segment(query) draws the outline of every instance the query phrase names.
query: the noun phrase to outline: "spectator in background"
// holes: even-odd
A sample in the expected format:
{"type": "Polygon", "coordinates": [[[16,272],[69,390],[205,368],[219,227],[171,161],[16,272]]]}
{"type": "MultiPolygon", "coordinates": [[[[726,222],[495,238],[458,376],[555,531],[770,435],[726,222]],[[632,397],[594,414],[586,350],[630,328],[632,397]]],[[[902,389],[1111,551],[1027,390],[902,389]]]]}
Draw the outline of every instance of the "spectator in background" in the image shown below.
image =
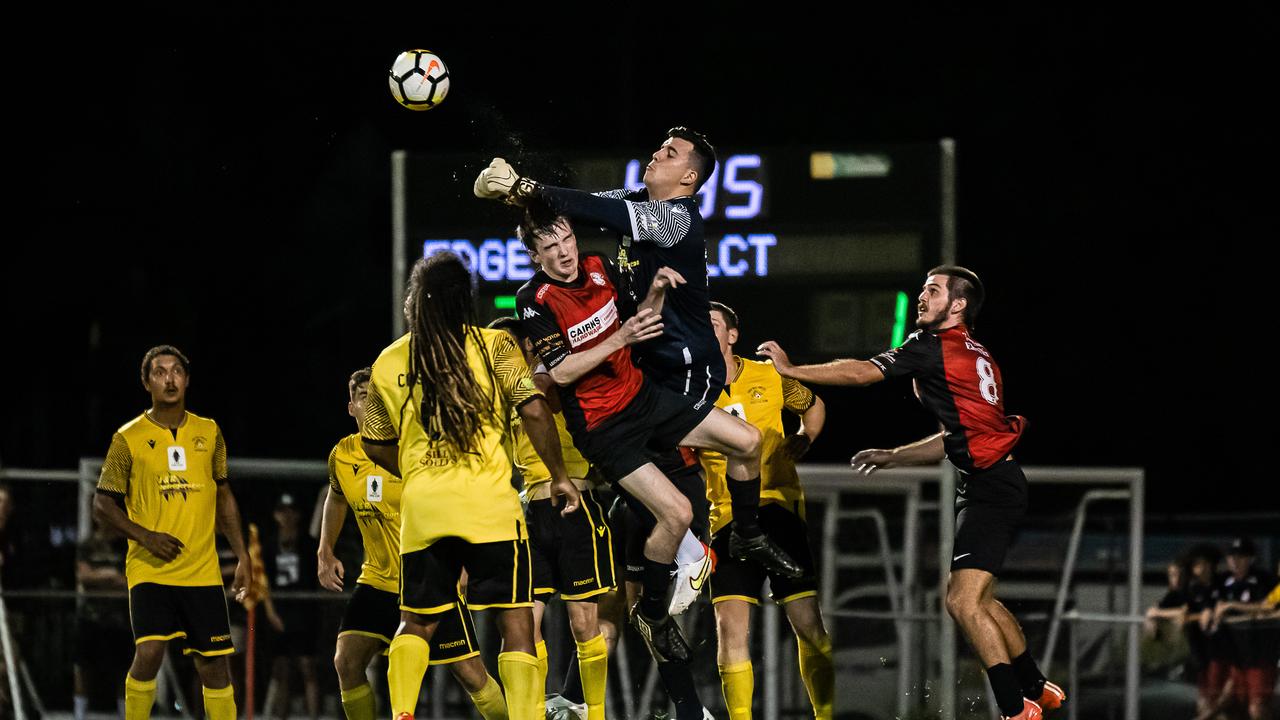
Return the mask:
{"type": "Polygon", "coordinates": [[[1167,564],[1167,590],[1160,600],[1148,609],[1145,616],[1142,656],[1144,669],[1152,672],[1165,673],[1182,665],[1189,657],[1188,642],[1183,630],[1188,618],[1189,597],[1187,591],[1189,574],[1185,557],[1167,564]]]}
{"type": "Polygon", "coordinates": [[[1275,653],[1265,647],[1265,639],[1254,632],[1255,628],[1240,625],[1230,626],[1227,619],[1250,619],[1255,615],[1266,611],[1263,602],[1276,585],[1276,578],[1264,567],[1255,564],[1256,549],[1251,539],[1242,536],[1233,541],[1227,553],[1228,574],[1223,578],[1215,593],[1215,602],[1208,628],[1215,641],[1231,646],[1231,684],[1235,702],[1247,706],[1250,720],[1261,720],[1270,716],[1269,710],[1277,675],[1275,653]]]}
{"type": "Polygon", "coordinates": [[[273,592],[273,597],[267,607],[267,619],[278,634],[272,646],[275,656],[272,665],[272,686],[264,713],[274,713],[274,717],[283,720],[288,716],[291,695],[290,686],[295,667],[303,683],[306,712],[313,720],[319,716],[319,688],[316,667],[316,643],[318,635],[319,612],[315,599],[292,599],[278,597],[277,591],[317,591],[316,543],[302,528],[301,513],[293,494],[285,493],[280,496],[273,515],[277,528],[263,545],[265,571],[273,592]]]}
{"type": "Polygon", "coordinates": [[[95,522],[92,535],[79,545],[76,566],[76,579],[80,591],[88,593],[118,592],[119,598],[99,597],[83,598],[76,609],[76,652],[74,660],[74,720],[85,720],[91,697],[115,697],[118,714],[124,717],[124,673],[131,661],[132,634],[128,618],[127,583],[123,572],[126,550],[125,539],[95,522]]]}
{"type": "Polygon", "coordinates": [[[1192,671],[1188,675],[1196,678],[1198,692],[1197,708],[1200,713],[1208,708],[1215,698],[1214,690],[1211,686],[1209,669],[1211,661],[1209,642],[1200,620],[1204,612],[1213,606],[1212,597],[1216,582],[1220,552],[1216,547],[1206,544],[1192,548],[1188,553],[1189,576],[1186,588],[1187,603],[1186,616],[1182,627],[1188,643],[1192,671]]]}

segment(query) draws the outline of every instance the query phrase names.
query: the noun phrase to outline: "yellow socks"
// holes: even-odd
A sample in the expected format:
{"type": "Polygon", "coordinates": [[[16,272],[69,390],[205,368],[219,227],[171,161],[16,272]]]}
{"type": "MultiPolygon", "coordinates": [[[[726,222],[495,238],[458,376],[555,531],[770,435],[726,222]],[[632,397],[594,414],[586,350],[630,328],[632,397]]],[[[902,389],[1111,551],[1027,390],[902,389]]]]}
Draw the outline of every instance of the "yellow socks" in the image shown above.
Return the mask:
{"type": "Polygon", "coordinates": [[[749,660],[742,662],[719,666],[724,698],[731,720],[752,720],[752,704],[754,685],[753,663],[749,660]]]}
{"type": "Polygon", "coordinates": [[[829,636],[824,635],[820,643],[814,646],[797,637],[798,654],[800,673],[809,695],[816,720],[831,720],[833,712],[834,682],[834,671],[831,641],[829,636]]]}
{"type": "Polygon", "coordinates": [[[156,692],[157,683],[155,679],[146,682],[137,680],[127,673],[125,683],[125,720],[149,720],[156,692]]]}
{"type": "Polygon", "coordinates": [[[429,644],[422,638],[414,634],[406,633],[398,635],[392,640],[388,654],[388,680],[392,717],[396,717],[403,712],[415,714],[422,681],[429,662],[429,644]]]}
{"type": "Polygon", "coordinates": [[[365,684],[352,689],[341,691],[341,703],[347,720],[375,720],[376,711],[373,693],[370,685],[365,684]]]}
{"type": "Polygon", "coordinates": [[[237,711],[234,696],[234,687],[230,685],[220,689],[211,689],[207,687],[202,687],[205,715],[208,720],[237,720],[237,711]]]}
{"type": "Polygon", "coordinates": [[[536,657],[539,667],[541,680],[539,685],[540,691],[545,697],[545,685],[548,672],[548,652],[546,646],[545,640],[535,643],[535,651],[536,657]]]}
{"type": "MultiPolygon", "coordinates": [[[[484,720],[508,720],[508,708],[501,689],[496,680],[487,675],[487,681],[484,687],[475,693],[470,693],[471,698],[484,720]]],[[[354,717],[349,720],[356,720],[354,717]]]]}
{"type": "Polygon", "coordinates": [[[505,690],[507,707],[510,720],[541,720],[545,714],[544,692],[545,678],[536,657],[526,652],[501,652],[498,657],[499,674],[505,690]]]}
{"type": "Polygon", "coordinates": [[[579,669],[584,699],[588,708],[588,720],[604,720],[608,665],[607,646],[602,634],[587,641],[577,643],[579,669]]]}

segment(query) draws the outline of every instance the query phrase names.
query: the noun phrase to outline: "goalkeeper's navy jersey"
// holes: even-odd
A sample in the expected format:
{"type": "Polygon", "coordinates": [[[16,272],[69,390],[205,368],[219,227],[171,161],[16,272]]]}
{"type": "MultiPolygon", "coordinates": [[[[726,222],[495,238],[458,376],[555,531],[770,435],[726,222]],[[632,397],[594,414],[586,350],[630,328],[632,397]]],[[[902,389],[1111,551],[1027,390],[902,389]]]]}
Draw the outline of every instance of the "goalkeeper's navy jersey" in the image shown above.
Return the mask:
{"type": "Polygon", "coordinates": [[[1018,441],[1025,427],[1026,420],[1019,416],[1006,416],[1003,407],[1003,389],[1000,371],[989,351],[970,336],[967,326],[958,325],[936,333],[918,329],[899,347],[880,354],[870,359],[887,377],[912,377],[919,400],[941,423],[945,432],[944,442],[947,458],[961,471],[969,473],[991,467],[1007,456],[1018,441]]]}
{"type": "Polygon", "coordinates": [[[633,347],[633,358],[650,379],[699,402],[714,402],[725,382],[725,368],[710,320],[710,299],[703,220],[694,197],[675,198],[667,201],[649,201],[647,191],[630,192],[615,190],[594,195],[577,191],[543,186],[542,192],[563,212],[573,219],[598,224],[620,234],[619,292],[624,302],[634,307],[642,301],[659,267],[670,267],[682,275],[687,283],[667,292],[662,313],[664,329],[660,337],[633,347]]]}

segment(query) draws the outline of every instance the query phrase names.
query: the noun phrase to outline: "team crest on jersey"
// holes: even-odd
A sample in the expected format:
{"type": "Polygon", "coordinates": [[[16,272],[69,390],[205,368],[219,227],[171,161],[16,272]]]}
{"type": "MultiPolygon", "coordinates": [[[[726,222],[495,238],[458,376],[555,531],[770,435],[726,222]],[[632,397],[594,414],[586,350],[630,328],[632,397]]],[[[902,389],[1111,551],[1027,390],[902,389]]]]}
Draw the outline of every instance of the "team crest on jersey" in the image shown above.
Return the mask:
{"type": "Polygon", "coordinates": [[[187,471],[187,462],[185,454],[185,448],[181,446],[169,446],[166,451],[168,463],[168,467],[170,471],[187,471]]]}
{"type": "Polygon", "coordinates": [[[590,278],[596,285],[601,286],[605,286],[606,282],[602,274],[595,272],[590,272],[590,278]]]}
{"type": "Polygon", "coordinates": [[[207,451],[207,439],[203,436],[196,436],[193,440],[193,445],[196,452],[203,452],[207,451]]]}
{"type": "Polygon", "coordinates": [[[761,402],[765,401],[766,388],[763,386],[753,386],[748,390],[753,402],[761,402]]]}
{"type": "Polygon", "coordinates": [[[384,478],[379,475],[368,475],[366,481],[366,499],[371,502],[380,502],[383,498],[383,492],[384,478]]]}

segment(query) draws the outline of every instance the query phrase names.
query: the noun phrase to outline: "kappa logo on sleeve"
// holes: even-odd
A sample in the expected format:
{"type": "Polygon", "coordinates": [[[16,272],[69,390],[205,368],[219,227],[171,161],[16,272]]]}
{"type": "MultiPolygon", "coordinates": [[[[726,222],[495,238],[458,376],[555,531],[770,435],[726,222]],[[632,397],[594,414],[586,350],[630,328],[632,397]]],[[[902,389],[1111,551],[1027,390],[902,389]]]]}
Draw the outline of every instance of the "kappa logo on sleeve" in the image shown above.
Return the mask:
{"type": "Polygon", "coordinates": [[[525,307],[521,315],[522,319],[530,319],[536,317],[540,315],[533,307],[525,307]]]}

